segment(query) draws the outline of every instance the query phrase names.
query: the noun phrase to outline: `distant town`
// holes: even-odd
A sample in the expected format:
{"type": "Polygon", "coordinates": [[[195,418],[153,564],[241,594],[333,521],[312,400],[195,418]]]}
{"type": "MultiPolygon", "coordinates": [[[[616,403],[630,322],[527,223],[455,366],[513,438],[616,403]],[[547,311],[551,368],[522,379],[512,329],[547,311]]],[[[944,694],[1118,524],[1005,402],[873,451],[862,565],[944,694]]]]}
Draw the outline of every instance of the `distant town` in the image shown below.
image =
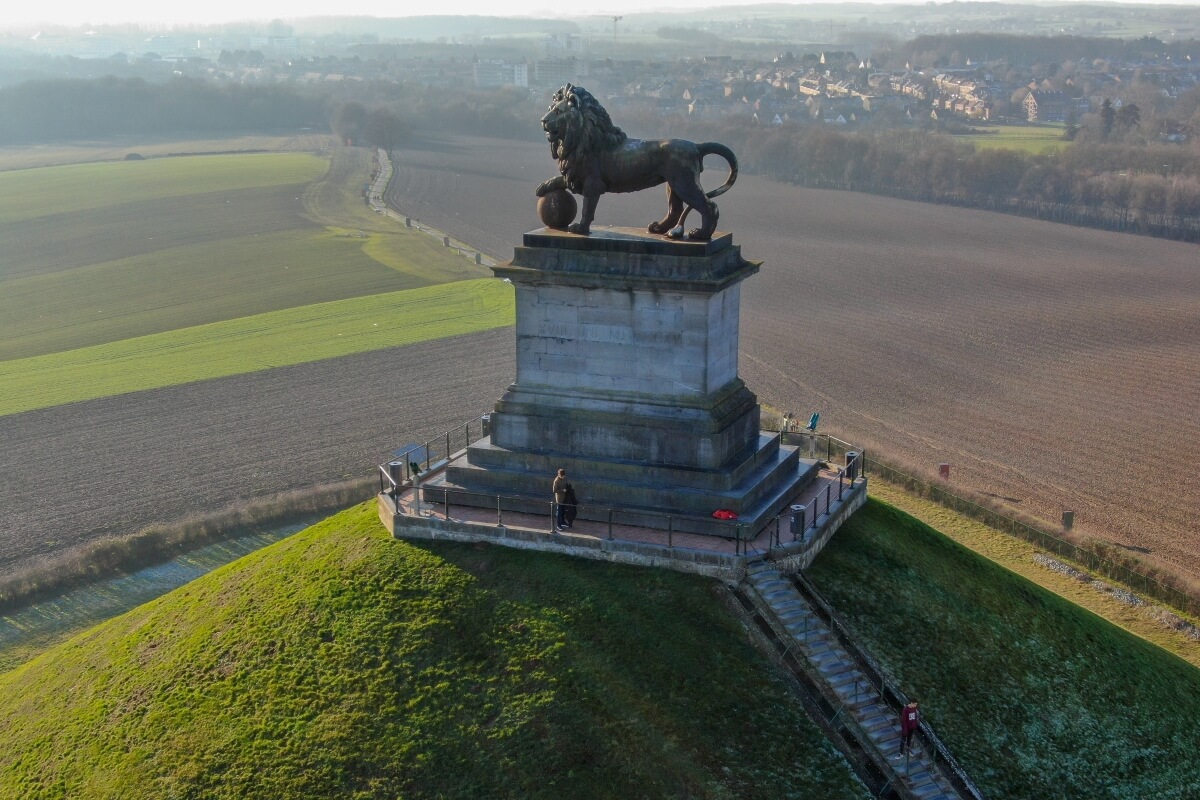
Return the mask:
{"type": "Polygon", "coordinates": [[[1146,134],[1168,141],[1183,141],[1194,134],[1189,116],[1170,113],[1181,96],[1200,85],[1200,46],[1193,34],[1200,26],[1195,9],[1091,9],[1065,23],[1060,10],[986,4],[951,11],[930,7],[884,7],[878,19],[848,16],[826,20],[755,15],[724,21],[691,16],[646,15],[568,21],[503,19],[325,20],[326,30],[301,22],[187,31],[151,31],[123,28],[9,32],[0,38],[0,86],[35,77],[139,76],[148,79],[187,77],[222,82],[332,87],[345,82],[389,81],[450,90],[512,88],[541,96],[568,82],[582,83],[619,113],[647,112],[775,126],[814,122],[851,129],[934,122],[1074,124],[1109,101],[1115,111],[1134,103],[1146,134]],[[1132,19],[1154,22],[1156,15],[1167,15],[1157,30],[1137,31],[1132,19]]]}

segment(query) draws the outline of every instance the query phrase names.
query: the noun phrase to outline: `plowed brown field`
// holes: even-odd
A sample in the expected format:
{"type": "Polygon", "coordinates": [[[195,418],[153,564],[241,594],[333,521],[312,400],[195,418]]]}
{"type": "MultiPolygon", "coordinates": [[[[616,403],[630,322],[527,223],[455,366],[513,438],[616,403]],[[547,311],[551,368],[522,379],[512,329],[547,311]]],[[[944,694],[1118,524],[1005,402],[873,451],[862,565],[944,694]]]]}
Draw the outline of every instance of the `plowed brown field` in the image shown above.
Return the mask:
{"type": "MultiPolygon", "coordinates": [[[[721,229],[730,230],[748,258],[765,260],[763,271],[742,287],[741,374],[764,402],[802,415],[820,409],[823,428],[875,450],[930,469],[943,460],[953,464],[952,483],[993,495],[1030,514],[1056,521],[1064,508],[1077,511],[1078,527],[1200,577],[1200,481],[1191,465],[1200,444],[1200,247],[847,192],[807,190],[745,175],[721,202],[721,229]]],[[[499,257],[507,257],[523,232],[537,226],[532,188],[555,172],[546,144],[456,139],[402,152],[392,199],[401,209],[499,257]]],[[[597,224],[642,225],[662,214],[661,193],[602,197],[597,224]]],[[[724,173],[715,169],[704,182],[717,186],[724,173]]]]}
{"type": "Polygon", "coordinates": [[[513,337],[493,331],[250,374],[0,417],[0,532],[0,575],[17,571],[30,560],[106,534],[128,534],[154,522],[165,522],[293,489],[367,475],[399,445],[436,436],[489,407],[512,378],[513,337]]]}

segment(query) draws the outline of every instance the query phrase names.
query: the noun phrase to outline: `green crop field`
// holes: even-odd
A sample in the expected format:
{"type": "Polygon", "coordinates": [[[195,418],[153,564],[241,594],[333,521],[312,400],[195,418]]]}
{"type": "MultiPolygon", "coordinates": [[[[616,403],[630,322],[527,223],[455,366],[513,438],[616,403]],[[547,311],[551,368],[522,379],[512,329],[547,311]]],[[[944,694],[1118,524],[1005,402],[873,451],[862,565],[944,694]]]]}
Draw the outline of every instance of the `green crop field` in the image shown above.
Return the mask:
{"type": "Polygon", "coordinates": [[[392,539],[379,523],[373,504],[360,505],[71,639],[0,678],[0,796],[34,799],[133,797],[287,798],[680,797],[826,800],[867,797],[845,762],[809,720],[786,684],[723,605],[718,584],[692,576],[507,549],[458,545],[416,546],[392,539]]]}
{"type": "Polygon", "coordinates": [[[837,535],[809,572],[811,577],[908,693],[920,698],[928,719],[990,798],[1123,799],[1200,797],[1200,767],[1194,755],[1200,746],[1200,669],[977,555],[903,513],[872,499],[837,535]]]}
{"type": "Polygon", "coordinates": [[[996,126],[983,129],[978,133],[970,135],[956,136],[955,140],[969,142],[979,149],[1009,149],[1034,154],[1057,152],[1070,146],[1070,142],[1063,139],[1063,126],[996,126]]]}
{"type": "MultiPolygon", "coordinates": [[[[213,341],[214,334],[228,348],[235,333],[278,327],[293,334],[303,318],[330,319],[328,307],[275,318],[269,315],[333,301],[360,298],[359,313],[340,306],[334,315],[380,312],[379,302],[396,304],[397,292],[483,276],[487,272],[426,235],[369,211],[359,194],[371,168],[368,150],[337,147],[329,157],[295,153],[217,155],[63,166],[0,172],[0,238],[6,246],[0,266],[0,369],[24,386],[36,385],[60,363],[71,364],[70,396],[80,400],[124,387],[160,385],[172,374],[186,381],[260,368],[224,351],[212,363],[166,365],[166,352],[198,354],[182,342],[213,341]],[[87,375],[103,369],[103,391],[87,375]],[[158,374],[160,378],[129,380],[131,372],[158,374]],[[219,334],[204,326],[225,323],[219,334]],[[113,370],[113,353],[122,366],[113,370]]],[[[420,324],[406,326],[402,342],[507,324],[494,306],[469,322],[486,292],[467,287],[457,299],[452,291],[416,296],[431,304],[417,314],[420,324]],[[432,322],[438,312],[446,315],[443,327],[432,322]]],[[[354,345],[303,350],[315,340],[293,337],[285,352],[267,345],[257,362],[289,363],[380,346],[377,339],[354,337],[354,345]]],[[[12,408],[40,408],[54,397],[37,390],[12,408]]],[[[397,307],[414,314],[407,300],[397,307]]]]}
{"type": "Polygon", "coordinates": [[[52,214],[104,208],[123,203],[150,203],[167,198],[191,196],[224,191],[282,185],[305,185],[319,178],[326,170],[325,160],[314,155],[295,153],[220,155],[72,165],[0,172],[0,225],[52,214]]]}
{"type": "Polygon", "coordinates": [[[513,325],[514,316],[511,286],[495,279],[481,279],[311,305],[23,359],[0,361],[0,380],[8,389],[0,398],[0,415],[131,392],[268,369],[513,325]]]}

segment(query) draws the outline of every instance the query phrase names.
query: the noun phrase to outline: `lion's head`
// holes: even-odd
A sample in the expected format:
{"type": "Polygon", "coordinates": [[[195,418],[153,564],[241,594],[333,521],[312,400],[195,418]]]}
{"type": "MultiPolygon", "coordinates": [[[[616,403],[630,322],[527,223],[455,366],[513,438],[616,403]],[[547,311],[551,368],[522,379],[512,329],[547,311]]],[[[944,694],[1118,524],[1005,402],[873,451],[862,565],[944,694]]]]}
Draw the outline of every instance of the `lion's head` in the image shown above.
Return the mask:
{"type": "Polygon", "coordinates": [[[556,92],[549,107],[541,122],[551,147],[551,154],[559,163],[560,172],[568,181],[573,191],[580,192],[576,184],[580,177],[582,163],[595,153],[615,148],[626,141],[627,135],[613,124],[607,112],[586,89],[567,84],[556,92]]]}

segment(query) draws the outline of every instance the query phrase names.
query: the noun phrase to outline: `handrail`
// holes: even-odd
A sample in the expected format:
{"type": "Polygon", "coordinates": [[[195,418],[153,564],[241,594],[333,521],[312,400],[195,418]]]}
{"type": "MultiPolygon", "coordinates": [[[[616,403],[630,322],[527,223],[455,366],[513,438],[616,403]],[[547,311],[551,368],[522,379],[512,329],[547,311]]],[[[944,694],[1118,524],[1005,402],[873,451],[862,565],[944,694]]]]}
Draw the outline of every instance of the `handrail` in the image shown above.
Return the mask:
{"type": "MultiPolygon", "coordinates": [[[[610,532],[605,538],[611,540],[617,539],[612,533],[612,525],[637,525],[630,517],[640,518],[655,517],[661,524],[654,529],[660,530],[668,537],[669,547],[676,549],[709,552],[699,548],[691,548],[673,543],[674,538],[680,535],[702,535],[680,531],[679,520],[703,521],[707,525],[714,525],[728,532],[715,536],[734,542],[739,555],[747,542],[746,524],[735,520],[721,520],[708,517],[664,513],[650,509],[577,503],[575,508],[588,510],[590,520],[602,525],[607,523],[610,532]],[[622,516],[629,520],[622,523],[622,516]]],[[[538,513],[518,511],[519,507],[534,504],[545,504],[550,512],[546,525],[553,527],[555,501],[539,499],[531,495],[475,492],[459,488],[452,488],[448,490],[451,499],[461,505],[463,496],[485,497],[496,502],[485,505],[465,503],[472,508],[497,508],[498,524],[502,525],[504,510],[515,513],[538,513]]],[[[380,471],[396,489],[411,485],[411,478],[398,483],[388,475],[387,465],[380,465],[380,471]]]]}
{"type": "MultiPolygon", "coordinates": [[[[849,710],[849,706],[832,693],[822,689],[801,663],[802,657],[793,653],[791,645],[784,646],[782,639],[757,603],[740,587],[731,587],[730,592],[773,646],[774,652],[779,661],[798,679],[795,685],[803,690],[801,701],[811,713],[816,712],[828,729],[827,733],[840,739],[865,754],[873,752],[870,737],[849,710]]],[[[860,766],[856,760],[850,759],[857,773],[869,787],[875,798],[883,798],[890,787],[895,785],[897,794],[911,795],[898,779],[902,777],[891,764],[884,760],[866,756],[861,764],[869,765],[870,769],[860,766]]]]}
{"type": "MultiPolygon", "coordinates": [[[[882,698],[898,710],[907,704],[908,698],[877,662],[858,645],[857,641],[813,583],[802,572],[791,575],[792,582],[829,627],[843,647],[879,693],[882,698]]],[[[922,719],[919,730],[925,741],[950,770],[949,777],[959,791],[976,800],[984,800],[982,793],[928,723],[922,719]]]]}
{"type": "MultiPolygon", "coordinates": [[[[465,448],[488,435],[490,414],[483,414],[438,436],[395,455],[388,462],[379,465],[381,494],[391,489],[393,496],[403,487],[411,487],[415,482],[408,455],[421,450],[424,455],[424,474],[444,460],[447,464],[452,454],[451,444],[461,441],[465,448]],[[444,455],[437,459],[433,457],[435,443],[444,446],[444,455]],[[402,465],[403,479],[394,474],[393,467],[402,465]],[[479,436],[471,439],[477,423],[479,436]]],[[[667,514],[649,509],[588,506],[589,510],[607,515],[610,532],[607,538],[612,540],[611,530],[614,515],[623,513],[666,518],[669,547],[674,548],[672,540],[676,529],[673,524],[675,519],[703,519],[706,524],[714,524],[731,531],[732,535],[718,535],[735,541],[735,555],[747,557],[751,550],[762,555],[784,546],[781,527],[785,519],[790,523],[792,514],[787,508],[765,519],[752,531],[742,522],[717,520],[707,517],[667,514]],[[766,550],[751,544],[773,524],[775,528],[774,536],[768,531],[766,550]]],[[[847,478],[852,491],[860,477],[865,477],[865,452],[849,443],[828,435],[809,432],[783,432],[779,435],[818,437],[825,440],[827,453],[831,460],[836,445],[841,452],[852,451],[856,453],[838,473],[838,502],[843,501],[847,478]]],[[[817,530],[822,516],[828,518],[833,507],[832,486],[826,485],[825,507],[822,514],[820,494],[812,501],[811,528],[817,530]]],[[[498,520],[502,520],[504,501],[528,503],[535,500],[527,495],[489,495],[496,500],[498,520]]],[[[807,508],[801,527],[801,535],[809,530],[807,508]]],[[[482,494],[460,490],[456,494],[482,494]]],[[[681,548],[698,552],[714,552],[691,548],[681,548]]],[[[800,540],[800,536],[793,535],[792,541],[800,540]]],[[[551,507],[550,520],[555,517],[551,507]]]]}
{"type": "Polygon", "coordinates": [[[874,458],[864,460],[864,469],[869,463],[874,473],[885,480],[961,514],[972,517],[995,530],[1014,536],[1073,561],[1144,594],[1189,613],[1200,613],[1200,595],[1186,591],[1149,573],[1139,570],[1056,535],[1047,523],[1036,525],[1028,523],[951,491],[949,487],[931,482],[874,458]]]}

